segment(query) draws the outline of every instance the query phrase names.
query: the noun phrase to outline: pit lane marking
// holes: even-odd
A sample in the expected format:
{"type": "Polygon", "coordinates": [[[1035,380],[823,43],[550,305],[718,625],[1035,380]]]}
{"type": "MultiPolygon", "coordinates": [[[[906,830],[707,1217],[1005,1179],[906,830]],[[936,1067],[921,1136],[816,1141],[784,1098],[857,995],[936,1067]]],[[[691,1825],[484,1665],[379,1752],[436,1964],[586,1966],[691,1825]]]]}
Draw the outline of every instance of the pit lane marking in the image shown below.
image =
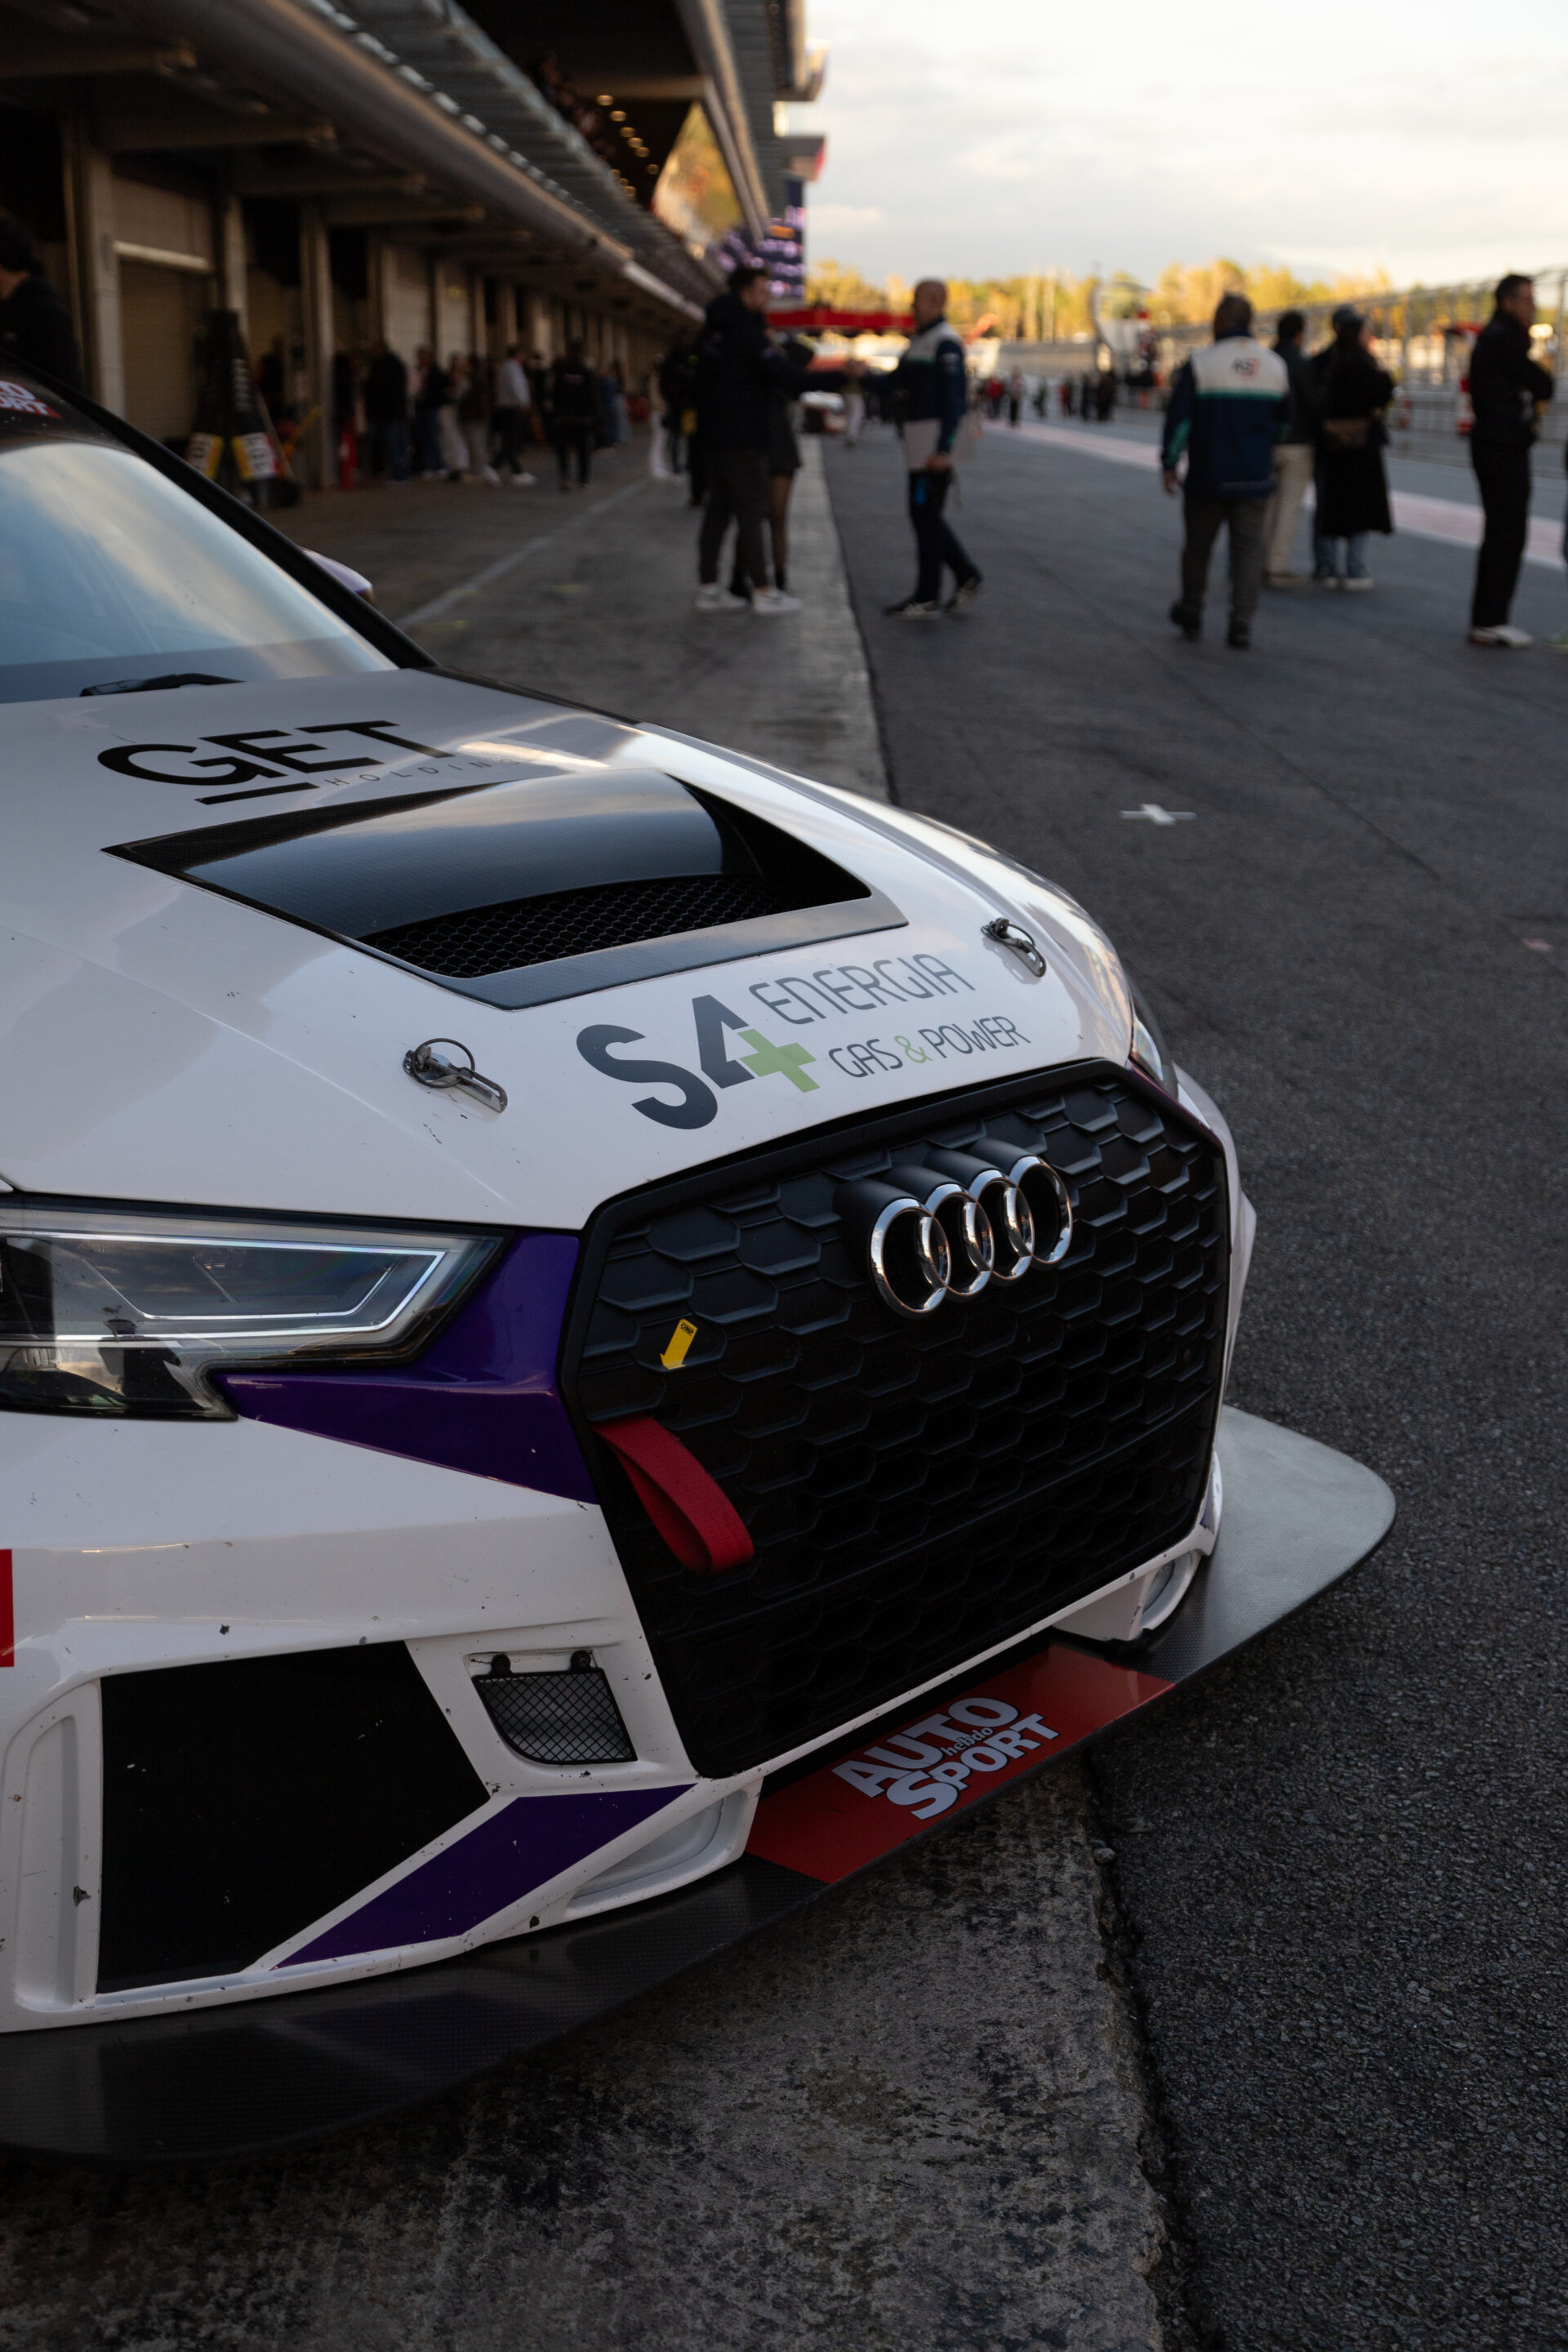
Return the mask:
{"type": "Polygon", "coordinates": [[[569,520],[500,557],[464,582],[458,583],[395,622],[405,632],[447,618],[458,605],[476,596],[531,557],[646,488],[646,477],[579,512],[569,520]]]}

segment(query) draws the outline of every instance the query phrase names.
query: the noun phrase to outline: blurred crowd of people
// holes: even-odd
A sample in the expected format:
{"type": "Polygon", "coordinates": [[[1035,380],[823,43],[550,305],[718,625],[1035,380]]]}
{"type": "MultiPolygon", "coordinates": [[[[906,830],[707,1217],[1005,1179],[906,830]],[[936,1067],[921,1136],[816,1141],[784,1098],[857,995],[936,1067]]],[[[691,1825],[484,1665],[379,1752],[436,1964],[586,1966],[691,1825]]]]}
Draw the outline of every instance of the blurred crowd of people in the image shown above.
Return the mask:
{"type": "MultiPolygon", "coordinates": [[[[513,344],[499,361],[474,350],[440,356],[427,346],[419,346],[412,366],[383,339],[365,349],[336,352],[332,368],[332,444],[339,486],[400,484],[414,477],[530,488],[539,479],[528,462],[552,449],[563,489],[587,484],[595,453],[626,445],[647,403],[627,385],[619,362],[600,365],[574,341],[554,362],[513,344]]],[[[257,384],[286,446],[300,425],[283,336],[279,335],[256,366],[257,384]]]]}

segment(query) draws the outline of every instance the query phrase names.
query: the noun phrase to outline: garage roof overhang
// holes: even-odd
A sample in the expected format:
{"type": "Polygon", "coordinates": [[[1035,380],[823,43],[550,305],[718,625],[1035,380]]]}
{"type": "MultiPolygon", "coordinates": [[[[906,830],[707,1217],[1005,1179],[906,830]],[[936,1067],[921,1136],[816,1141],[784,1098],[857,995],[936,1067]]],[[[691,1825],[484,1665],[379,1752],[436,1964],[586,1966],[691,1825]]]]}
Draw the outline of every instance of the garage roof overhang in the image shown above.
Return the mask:
{"type": "Polygon", "coordinates": [[[325,0],[131,0],[137,21],[153,35],[187,40],[205,68],[234,75],[289,104],[327,111],[340,131],[395,169],[424,173],[464,205],[482,205],[488,219],[521,227],[610,276],[626,277],[669,309],[695,318],[720,280],[624,193],[613,175],[535,88],[450,0],[356,0],[353,15],[325,0]],[[395,30],[419,58],[405,57],[390,37],[395,30]]]}

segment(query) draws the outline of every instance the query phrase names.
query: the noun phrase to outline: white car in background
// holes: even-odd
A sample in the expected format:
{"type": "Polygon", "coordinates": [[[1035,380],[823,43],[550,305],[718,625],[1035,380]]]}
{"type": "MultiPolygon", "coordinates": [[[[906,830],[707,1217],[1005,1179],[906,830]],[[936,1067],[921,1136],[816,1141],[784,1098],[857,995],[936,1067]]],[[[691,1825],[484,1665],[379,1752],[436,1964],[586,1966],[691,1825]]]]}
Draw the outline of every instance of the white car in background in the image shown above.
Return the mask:
{"type": "Polygon", "coordinates": [[[1005,857],[941,826],[679,736],[449,674],[264,521],[103,413],[12,365],[0,382],[0,2138],[105,2156],[193,2155],[284,2139],[374,2113],[542,2040],[755,1927],[1041,1765],[1300,1603],[1376,1542],[1392,1509],[1380,1482],[1326,1449],[1221,1408],[1254,1229],[1221,1113],[1170,1061],[1103,934],[1069,898],[1005,857]]]}

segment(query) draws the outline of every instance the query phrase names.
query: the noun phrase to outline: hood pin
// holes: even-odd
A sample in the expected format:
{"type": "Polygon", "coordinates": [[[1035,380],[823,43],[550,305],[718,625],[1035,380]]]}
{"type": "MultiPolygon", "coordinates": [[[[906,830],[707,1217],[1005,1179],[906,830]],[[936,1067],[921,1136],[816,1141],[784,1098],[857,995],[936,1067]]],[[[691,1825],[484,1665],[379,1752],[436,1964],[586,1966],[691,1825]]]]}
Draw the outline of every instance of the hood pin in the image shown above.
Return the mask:
{"type": "Polygon", "coordinates": [[[460,1088],[497,1113],[506,1110],[509,1097],[500,1085],[478,1073],[470,1050],[458,1040],[437,1038],[423,1042],[405,1054],[403,1064],[405,1072],[423,1086],[442,1090],[460,1088]],[[466,1065],[453,1061],[445,1049],[466,1058],[466,1065]]]}
{"type": "Polygon", "coordinates": [[[1031,934],[1005,917],[998,916],[982,927],[982,936],[1010,950],[1036,978],[1043,977],[1047,971],[1046,961],[1031,934]]]}

